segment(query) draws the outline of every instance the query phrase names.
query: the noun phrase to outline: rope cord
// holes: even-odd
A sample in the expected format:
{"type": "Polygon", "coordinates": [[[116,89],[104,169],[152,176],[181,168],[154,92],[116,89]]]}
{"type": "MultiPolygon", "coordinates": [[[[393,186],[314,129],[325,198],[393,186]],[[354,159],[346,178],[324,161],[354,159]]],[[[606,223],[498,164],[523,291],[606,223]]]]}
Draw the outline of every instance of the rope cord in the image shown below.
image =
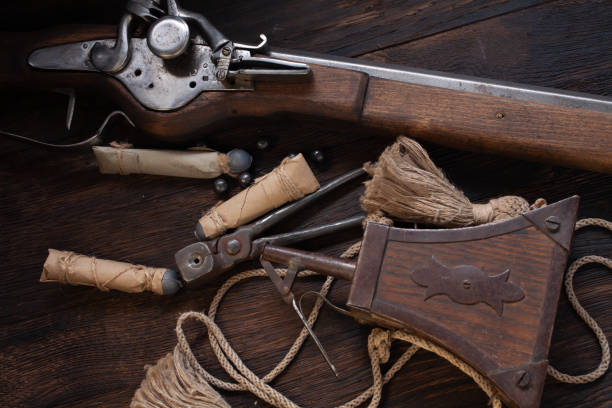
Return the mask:
{"type": "MultiPolygon", "coordinates": [[[[298,408],[296,404],[268,384],[281,373],[291,362],[309,335],[304,327],[300,334],[282,360],[267,374],[261,378],[252,372],[243,362],[231,346],[214,320],[223,296],[236,284],[245,279],[268,276],[264,270],[258,269],[244,272],[236,275],[224,283],[215,296],[207,314],[196,312],[188,312],[181,315],[177,323],[176,330],[178,341],[177,348],[186,358],[189,364],[202,379],[218,388],[230,391],[249,391],[264,401],[279,408],[298,408]],[[185,321],[190,319],[197,320],[207,327],[212,348],[221,366],[237,383],[232,383],[221,380],[207,372],[198,362],[186,338],[182,327],[185,321]]],[[[409,360],[421,348],[431,351],[448,360],[472,378],[491,398],[494,408],[501,408],[501,402],[495,395],[495,387],[475,370],[451,353],[433,343],[401,331],[391,331],[375,328],[370,334],[368,340],[368,349],[373,377],[373,385],[354,398],[337,408],[356,408],[371,398],[368,408],[374,408],[379,405],[382,394],[382,389],[409,360]],[[413,343],[383,376],[379,365],[388,362],[392,338],[413,343]]],[[[310,326],[315,322],[324,301],[319,297],[307,320],[310,326]]],[[[328,276],[319,294],[325,296],[331,287],[334,279],[328,276]]],[[[298,274],[301,278],[318,274],[311,271],[305,271],[298,274]]],[[[282,278],[286,274],[286,269],[276,270],[282,278]]],[[[355,245],[346,251],[351,252],[355,245]]]]}
{"type": "MultiPolygon", "coordinates": [[[[599,343],[602,352],[600,362],[597,368],[587,374],[579,375],[571,375],[561,372],[549,365],[547,371],[548,374],[559,381],[574,384],[584,384],[594,381],[604,375],[608,369],[610,362],[610,349],[609,344],[604,332],[598,324],[582,306],[577,298],[573,285],[573,279],[575,274],[578,269],[587,264],[596,263],[603,265],[612,271],[612,259],[593,255],[588,255],[580,258],[573,262],[568,269],[565,277],[564,284],[567,296],[572,306],[579,316],[593,332],[599,343]]],[[[589,226],[595,226],[603,228],[612,232],[612,223],[606,220],[595,218],[587,218],[577,222],[575,228],[577,230],[589,226]]]]}

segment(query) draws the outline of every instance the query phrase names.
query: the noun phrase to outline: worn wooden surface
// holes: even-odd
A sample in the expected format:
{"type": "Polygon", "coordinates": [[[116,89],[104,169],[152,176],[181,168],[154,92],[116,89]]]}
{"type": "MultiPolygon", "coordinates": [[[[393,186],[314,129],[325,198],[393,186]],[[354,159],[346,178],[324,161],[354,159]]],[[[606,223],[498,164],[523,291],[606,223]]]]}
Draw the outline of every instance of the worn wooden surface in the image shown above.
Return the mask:
{"type": "Polygon", "coordinates": [[[612,172],[612,143],[608,137],[612,132],[612,116],[601,112],[578,111],[573,108],[562,107],[539,103],[514,100],[486,95],[479,95],[414,84],[400,84],[387,80],[374,78],[369,81],[362,117],[363,123],[375,129],[385,129],[400,133],[410,133],[417,138],[438,143],[444,146],[468,149],[479,152],[504,154],[511,157],[604,172],[612,172]]]}
{"type": "MultiPolygon", "coordinates": [[[[33,406],[126,406],[143,376],[143,365],[152,363],[173,348],[175,320],[181,311],[206,309],[216,288],[186,291],[174,298],[99,292],[93,289],[39,284],[38,279],[47,248],[68,249],[97,256],[171,267],[174,251],[192,242],[192,229],[201,212],[217,201],[210,182],[143,176],[99,176],[91,153],[52,153],[2,140],[0,167],[2,249],[0,317],[0,405],[10,407],[33,406]]],[[[254,42],[260,32],[266,32],[274,45],[400,63],[426,68],[608,95],[612,95],[612,4],[608,1],[409,1],[292,1],[280,2],[237,0],[221,4],[194,2],[221,29],[240,42],[254,42]]],[[[612,176],[445,149],[426,144],[434,159],[473,201],[504,194],[524,195],[530,201],[542,196],[552,202],[576,193],[583,197],[578,216],[612,218],[612,176]]],[[[274,385],[302,406],[333,406],[348,400],[370,385],[371,375],[365,347],[368,329],[326,310],[315,328],[342,375],[335,380],[311,341],[274,385]]],[[[271,151],[255,154],[257,175],[271,169],[286,153],[322,149],[328,158],[325,165],[314,169],[322,183],[377,156],[390,139],[376,139],[357,129],[328,129],[325,123],[277,122],[247,126],[220,133],[208,143],[223,150],[239,145],[255,152],[255,141],[263,136],[273,141],[271,151]]],[[[218,320],[237,351],[256,373],[263,374],[281,358],[301,326],[269,282],[262,279],[243,283],[226,297],[218,320]]],[[[472,382],[445,361],[420,351],[384,390],[383,406],[465,407],[486,406],[487,400],[472,382]]],[[[122,1],[29,1],[0,6],[0,29],[38,29],[54,23],[115,23],[122,1]]],[[[65,97],[2,92],[0,127],[51,140],[61,140],[65,97]]],[[[597,343],[562,295],[552,340],[550,363],[571,373],[582,373],[595,367],[600,356],[597,343]]],[[[612,375],[608,374],[593,384],[572,386],[549,380],[544,390],[542,407],[611,407],[612,375]]],[[[612,336],[611,273],[599,266],[586,266],[575,279],[578,296],[608,334],[612,336]]],[[[277,231],[316,224],[359,213],[359,189],[354,186],[342,190],[283,225],[277,231]]],[[[588,254],[612,256],[612,234],[591,229],[577,233],[571,259],[588,254]]],[[[77,105],[73,137],[91,133],[110,106],[102,100],[83,99],[77,105]]],[[[300,246],[336,255],[359,237],[359,230],[300,246]]],[[[188,331],[203,365],[221,375],[202,328],[192,325],[188,331]]],[[[258,401],[248,393],[224,394],[233,406],[252,406],[258,401]]],[[[109,138],[141,138],[119,123],[111,128],[109,138]]],[[[348,286],[337,282],[330,298],[339,304],[347,298],[348,286]]],[[[298,285],[298,289],[316,288],[321,281],[314,279],[298,285]]],[[[403,348],[396,345],[393,357],[403,348]]]]}
{"type": "Polygon", "coordinates": [[[579,198],[575,196],[512,219],[472,228],[436,230],[388,227],[380,224],[368,224],[364,233],[364,238],[347,305],[357,315],[357,319],[392,328],[407,328],[423,337],[433,339],[462,357],[468,363],[495,382],[502,399],[511,406],[538,407],[546,377],[547,362],[541,356],[547,356],[567,257],[574,227],[579,198]],[[561,220],[560,230],[548,235],[543,221],[554,214],[561,220]],[[520,371],[527,372],[530,378],[530,386],[522,388],[516,385],[516,378],[520,371]]]}

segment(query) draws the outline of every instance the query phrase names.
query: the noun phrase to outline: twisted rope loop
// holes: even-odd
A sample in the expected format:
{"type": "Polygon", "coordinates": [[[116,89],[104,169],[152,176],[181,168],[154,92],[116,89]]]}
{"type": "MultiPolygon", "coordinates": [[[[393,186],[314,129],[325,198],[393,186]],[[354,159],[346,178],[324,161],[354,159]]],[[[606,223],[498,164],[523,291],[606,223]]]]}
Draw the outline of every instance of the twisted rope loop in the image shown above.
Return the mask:
{"type": "MultiPolygon", "coordinates": [[[[549,365],[547,371],[548,374],[559,381],[574,384],[585,384],[596,380],[606,373],[610,364],[610,350],[609,343],[602,329],[587,311],[582,306],[576,296],[573,285],[573,279],[576,271],[585,265],[592,263],[597,263],[605,266],[612,271],[612,259],[593,255],[589,255],[580,258],[573,262],[568,269],[565,277],[564,284],[567,296],[570,303],[579,316],[594,333],[599,343],[602,353],[601,359],[597,368],[587,374],[579,375],[571,375],[561,372],[549,365]]],[[[576,224],[575,230],[590,226],[595,226],[607,229],[612,232],[612,223],[606,220],[595,218],[580,219],[576,224]]]]}

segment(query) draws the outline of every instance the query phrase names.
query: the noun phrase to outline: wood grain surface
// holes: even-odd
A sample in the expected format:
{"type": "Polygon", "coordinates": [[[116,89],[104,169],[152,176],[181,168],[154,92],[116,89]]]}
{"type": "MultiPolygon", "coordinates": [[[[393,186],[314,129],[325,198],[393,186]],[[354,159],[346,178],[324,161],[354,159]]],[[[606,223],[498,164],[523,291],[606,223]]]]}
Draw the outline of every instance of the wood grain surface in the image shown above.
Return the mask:
{"type": "Polygon", "coordinates": [[[374,129],[386,129],[396,133],[408,133],[419,139],[436,142],[445,146],[482,152],[497,153],[522,159],[612,173],[612,144],[609,137],[612,133],[612,116],[601,112],[583,111],[572,108],[495,97],[488,95],[478,95],[413,84],[401,84],[375,78],[369,80],[363,112],[363,123],[374,129]]]}
{"type": "Polygon", "coordinates": [[[347,305],[359,321],[367,321],[384,327],[404,329],[434,341],[455,353],[494,382],[503,401],[513,407],[539,407],[545,379],[548,351],[579,200],[573,197],[506,221],[462,229],[437,230],[390,227],[373,223],[367,225],[347,305]],[[559,231],[547,234],[544,222],[554,214],[561,220],[559,231]],[[515,379],[522,370],[531,379],[528,386],[519,387],[515,379]]]}
{"type": "MultiPolygon", "coordinates": [[[[192,228],[202,212],[218,201],[210,181],[174,179],[150,176],[101,176],[90,152],[49,152],[1,139],[0,215],[2,256],[0,294],[0,407],[125,407],[144,375],[143,367],[168,353],[175,344],[174,327],[179,312],[206,309],[216,288],[189,290],[171,299],[38,283],[47,248],[65,249],[107,258],[173,268],[173,252],[193,242],[192,228]]],[[[275,46],[323,52],[612,96],[612,4],[608,1],[412,1],[292,0],[285,2],[235,0],[231,2],[184,2],[185,6],[202,11],[221,29],[239,42],[254,42],[263,31],[275,46]]],[[[532,201],[541,196],[552,202],[577,193],[582,197],[579,217],[612,218],[612,176],[442,148],[426,143],[433,159],[473,201],[506,194],[521,195],[532,201]]],[[[332,128],[326,123],[280,120],[266,123],[251,122],[233,130],[221,130],[206,143],[223,151],[239,146],[254,152],[256,176],[272,169],[287,153],[321,149],[328,160],[313,169],[322,183],[375,158],[393,139],[375,138],[360,128],[332,128]],[[258,153],[255,141],[264,137],[272,141],[270,150],[258,153]]],[[[310,339],[293,364],[272,384],[302,406],[332,407],[351,399],[372,383],[366,347],[368,328],[325,309],[315,329],[341,374],[336,380],[310,339]]],[[[282,356],[301,327],[296,315],[284,304],[270,282],[258,279],[240,284],[224,299],[218,321],[237,351],[257,374],[265,374],[282,356]]],[[[92,133],[113,105],[102,98],[78,98],[74,129],[67,135],[64,129],[66,96],[3,91],[0,100],[0,128],[51,141],[75,140],[92,133]]],[[[445,361],[421,351],[384,389],[382,406],[463,407],[486,406],[487,398],[471,381],[445,361]]],[[[124,1],[31,0],[0,5],[0,30],[35,30],[58,23],[116,23],[124,1]]],[[[562,294],[552,339],[550,362],[559,369],[577,374],[593,369],[599,361],[599,346],[562,294]]],[[[591,384],[575,386],[548,380],[542,398],[542,407],[612,407],[612,373],[591,384]]],[[[601,266],[585,266],[575,278],[577,294],[608,336],[612,337],[611,274],[601,266]]],[[[355,182],[270,232],[286,231],[358,214],[361,188],[355,182]]],[[[590,254],[612,257],[612,234],[591,228],[576,233],[570,259],[590,254]]],[[[302,244],[300,248],[338,255],[361,235],[359,230],[302,244]]],[[[190,325],[187,331],[202,365],[224,378],[201,327],[190,325]]],[[[129,138],[143,146],[152,144],[118,120],[108,130],[108,140],[129,138]]],[[[266,405],[247,393],[223,393],[233,407],[266,405]]],[[[348,284],[336,282],[329,299],[341,305],[348,297],[348,284]]],[[[317,288],[322,280],[313,278],[296,285],[298,291],[317,288]]],[[[396,358],[404,347],[396,345],[391,356],[396,358]]]]}

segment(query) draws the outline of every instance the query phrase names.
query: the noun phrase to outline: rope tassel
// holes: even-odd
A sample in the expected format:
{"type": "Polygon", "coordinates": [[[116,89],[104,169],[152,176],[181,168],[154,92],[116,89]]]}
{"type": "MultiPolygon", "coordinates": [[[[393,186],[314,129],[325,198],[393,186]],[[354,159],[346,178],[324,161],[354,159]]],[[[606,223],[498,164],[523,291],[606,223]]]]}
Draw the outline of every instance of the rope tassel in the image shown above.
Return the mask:
{"type": "Polygon", "coordinates": [[[499,221],[517,216],[528,211],[530,208],[539,208],[546,204],[545,200],[539,198],[531,207],[524,198],[516,196],[506,196],[491,200],[485,204],[474,204],[448,180],[441,170],[433,163],[425,150],[414,140],[401,136],[395,143],[386,149],[375,164],[366,163],[365,168],[373,178],[365,183],[366,189],[361,201],[362,208],[369,213],[380,211],[393,218],[406,222],[435,225],[445,227],[463,227],[499,221]]]}
{"type": "Polygon", "coordinates": [[[212,388],[205,379],[200,376],[191,366],[186,356],[181,352],[177,346],[174,351],[161,358],[154,366],[146,366],[146,376],[133,397],[130,408],[190,408],[194,407],[205,408],[230,408],[230,406],[217,391],[212,388]]]}

